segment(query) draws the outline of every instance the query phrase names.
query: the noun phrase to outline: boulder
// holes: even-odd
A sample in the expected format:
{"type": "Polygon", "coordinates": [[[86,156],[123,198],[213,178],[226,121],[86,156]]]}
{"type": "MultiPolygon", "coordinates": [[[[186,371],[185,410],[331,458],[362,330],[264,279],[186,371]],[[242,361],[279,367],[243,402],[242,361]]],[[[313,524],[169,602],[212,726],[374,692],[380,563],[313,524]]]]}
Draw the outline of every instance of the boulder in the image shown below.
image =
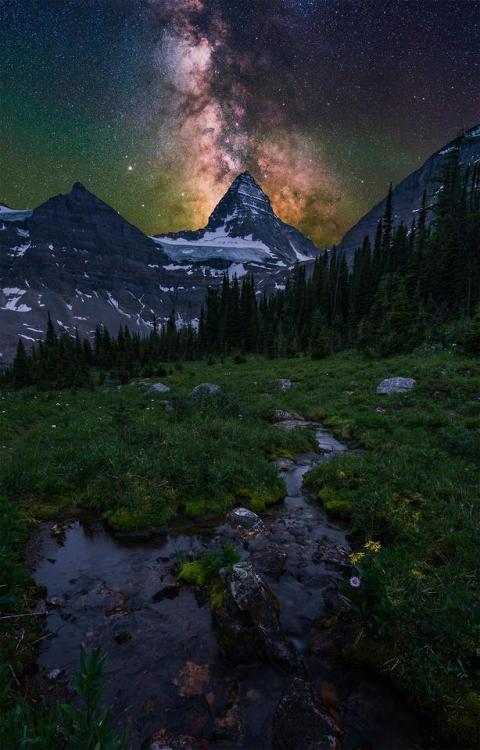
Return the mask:
{"type": "Polygon", "coordinates": [[[380,394],[400,393],[412,390],[416,386],[416,381],[412,378],[392,377],[394,378],[388,378],[382,381],[377,387],[377,393],[380,394]]]}
{"type": "Polygon", "coordinates": [[[322,710],[317,701],[313,687],[307,680],[295,676],[289,684],[275,711],[272,723],[272,750],[279,750],[325,750],[333,750],[337,745],[336,740],[337,728],[331,718],[322,710]]]}
{"type": "Polygon", "coordinates": [[[231,511],[230,516],[230,521],[233,526],[243,532],[256,533],[265,533],[266,529],[265,525],[259,516],[252,511],[244,507],[240,507],[231,511]]]}
{"type": "Polygon", "coordinates": [[[163,394],[169,392],[170,392],[171,388],[166,385],[162,383],[155,383],[157,384],[153,384],[148,388],[147,393],[149,395],[154,395],[163,394]]]}
{"type": "Polygon", "coordinates": [[[207,382],[198,385],[193,388],[190,394],[195,397],[207,395],[212,395],[217,393],[220,391],[220,387],[216,384],[207,382]]]}
{"type": "Polygon", "coordinates": [[[278,602],[272,591],[255,571],[250,562],[240,562],[233,566],[232,572],[227,581],[227,592],[222,607],[215,612],[219,643],[226,655],[237,663],[249,663],[259,660],[273,662],[289,673],[304,673],[303,665],[294,647],[286,638],[279,625],[278,602]]]}

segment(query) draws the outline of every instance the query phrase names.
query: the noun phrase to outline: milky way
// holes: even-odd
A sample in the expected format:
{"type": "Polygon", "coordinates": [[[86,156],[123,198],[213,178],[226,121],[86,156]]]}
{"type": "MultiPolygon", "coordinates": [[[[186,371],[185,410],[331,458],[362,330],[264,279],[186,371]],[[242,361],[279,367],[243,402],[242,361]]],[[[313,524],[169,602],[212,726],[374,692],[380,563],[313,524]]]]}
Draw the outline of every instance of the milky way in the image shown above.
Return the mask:
{"type": "Polygon", "coordinates": [[[241,170],[249,169],[268,193],[279,216],[302,229],[320,245],[333,242],[395,182],[414,169],[436,148],[479,120],[480,40],[480,2],[346,0],[103,0],[5,0],[0,4],[2,47],[3,120],[2,193],[0,197],[10,204],[30,206],[66,189],[78,178],[138,226],[149,232],[201,227],[227,186],[241,170]]]}

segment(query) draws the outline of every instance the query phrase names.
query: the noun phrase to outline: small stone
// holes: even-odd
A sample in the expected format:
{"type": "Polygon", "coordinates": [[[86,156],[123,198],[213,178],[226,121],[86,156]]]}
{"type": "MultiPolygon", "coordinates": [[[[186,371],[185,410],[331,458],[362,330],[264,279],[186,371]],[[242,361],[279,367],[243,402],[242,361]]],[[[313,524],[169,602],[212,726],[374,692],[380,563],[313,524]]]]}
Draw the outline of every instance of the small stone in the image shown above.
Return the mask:
{"type": "Polygon", "coordinates": [[[46,600],[46,602],[49,606],[57,608],[61,608],[65,607],[67,603],[65,598],[63,597],[52,596],[46,600]]]}
{"type": "Polygon", "coordinates": [[[62,674],[64,670],[59,668],[57,668],[50,670],[47,674],[47,679],[52,682],[57,681],[62,674]]]}
{"type": "Polygon", "coordinates": [[[395,377],[391,378],[388,378],[382,381],[377,387],[377,393],[383,395],[393,393],[400,393],[410,391],[416,386],[416,381],[412,378],[395,377]]]}
{"type": "Polygon", "coordinates": [[[205,687],[208,683],[209,679],[209,666],[196,664],[195,662],[187,661],[183,668],[179,672],[177,677],[174,682],[178,686],[180,695],[185,696],[189,696],[202,695],[205,687]]]}
{"type": "Polygon", "coordinates": [[[292,383],[290,379],[282,378],[284,379],[278,379],[274,381],[280,388],[283,391],[289,390],[292,386],[292,383]]]}
{"type": "Polygon", "coordinates": [[[162,383],[157,383],[151,385],[147,392],[148,395],[154,395],[163,394],[168,392],[172,389],[166,385],[162,383]]]}

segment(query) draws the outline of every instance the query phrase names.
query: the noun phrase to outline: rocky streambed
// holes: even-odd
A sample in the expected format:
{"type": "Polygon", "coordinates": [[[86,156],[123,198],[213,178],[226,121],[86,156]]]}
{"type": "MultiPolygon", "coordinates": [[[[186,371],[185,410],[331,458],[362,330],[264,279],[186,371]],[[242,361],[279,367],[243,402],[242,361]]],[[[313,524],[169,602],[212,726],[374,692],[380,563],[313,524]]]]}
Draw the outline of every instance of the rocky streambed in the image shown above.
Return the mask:
{"type": "MultiPolygon", "coordinates": [[[[133,748],[160,750],[215,750],[221,748],[240,750],[327,750],[413,750],[427,747],[416,719],[388,687],[346,667],[340,656],[341,638],[331,626],[336,615],[349,609],[339,587],[349,572],[347,535],[345,529],[331,522],[320,507],[309,502],[302,489],[303,475],[316,463],[348,450],[320,425],[315,425],[319,452],[277,462],[288,492],[283,502],[268,510],[260,519],[236,512],[221,523],[177,520],[163,534],[147,540],[116,540],[98,521],[85,519],[59,525],[44,524],[36,530],[30,546],[35,550],[33,572],[38,583],[46,586],[46,633],[37,662],[45,689],[64,694],[77,667],[80,644],[89,649],[99,646],[108,653],[105,700],[111,704],[118,729],[128,728],[133,748]],[[212,615],[207,591],[177,583],[175,572],[181,559],[193,559],[206,550],[228,543],[234,543],[243,559],[235,566],[226,603],[212,615]]],[[[278,413],[279,426],[287,429],[303,423],[301,415],[278,413]]]]}

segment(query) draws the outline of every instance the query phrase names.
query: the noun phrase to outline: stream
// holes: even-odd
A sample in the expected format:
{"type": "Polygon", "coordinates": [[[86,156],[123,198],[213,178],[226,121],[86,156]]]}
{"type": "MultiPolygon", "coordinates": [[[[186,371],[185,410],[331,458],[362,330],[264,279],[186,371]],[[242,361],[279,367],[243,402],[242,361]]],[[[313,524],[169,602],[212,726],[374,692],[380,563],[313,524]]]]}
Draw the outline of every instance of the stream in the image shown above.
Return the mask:
{"type": "Polygon", "coordinates": [[[137,750],[162,728],[177,736],[200,738],[197,744],[173,745],[183,748],[253,750],[271,749],[271,719],[291,677],[269,663],[233,665],[220,652],[206,592],[176,583],[174,572],[179,558],[193,559],[206,550],[229,542],[235,544],[243,558],[250,561],[281,602],[280,626],[304,661],[310,681],[341,728],[341,750],[414,750],[426,747],[418,720],[390,688],[343,664],[333,635],[319,622],[347,605],[340,594],[340,582],[349,575],[347,531],[327,518],[322,508],[308,500],[302,491],[303,475],[317,462],[330,459],[348,449],[319,425],[315,425],[319,452],[277,462],[288,492],[284,500],[261,515],[269,533],[246,538],[228,522],[176,519],[161,536],[142,540],[115,538],[96,520],[75,520],[59,528],[46,523],[37,528],[30,544],[35,550],[33,573],[37,582],[47,588],[46,636],[37,659],[41,677],[47,691],[66,691],[77,666],[81,643],[89,650],[99,645],[107,653],[105,701],[112,705],[114,724],[120,729],[128,728],[130,743],[137,750]]]}

